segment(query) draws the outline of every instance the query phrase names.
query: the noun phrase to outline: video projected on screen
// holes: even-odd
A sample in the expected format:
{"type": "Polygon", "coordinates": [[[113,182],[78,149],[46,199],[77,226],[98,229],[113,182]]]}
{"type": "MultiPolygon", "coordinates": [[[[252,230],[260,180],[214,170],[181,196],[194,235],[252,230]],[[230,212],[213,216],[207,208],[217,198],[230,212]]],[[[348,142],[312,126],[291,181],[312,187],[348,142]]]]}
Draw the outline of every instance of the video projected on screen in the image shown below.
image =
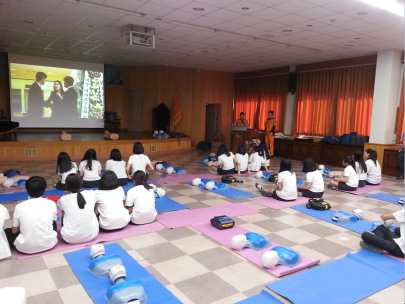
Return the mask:
{"type": "Polygon", "coordinates": [[[20,122],[20,127],[44,127],[67,128],[76,128],[80,127],[99,128],[103,126],[104,103],[104,92],[103,73],[97,71],[73,69],[15,63],[10,62],[11,108],[12,120],[20,122]]]}

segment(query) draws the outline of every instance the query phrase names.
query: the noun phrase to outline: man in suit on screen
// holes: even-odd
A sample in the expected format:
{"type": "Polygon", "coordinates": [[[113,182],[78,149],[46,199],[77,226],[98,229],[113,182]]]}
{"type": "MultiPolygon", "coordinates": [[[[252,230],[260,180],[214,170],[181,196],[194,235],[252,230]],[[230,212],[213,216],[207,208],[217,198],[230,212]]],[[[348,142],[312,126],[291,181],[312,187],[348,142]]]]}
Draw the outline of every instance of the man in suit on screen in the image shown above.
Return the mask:
{"type": "Polygon", "coordinates": [[[43,107],[45,106],[45,102],[43,96],[43,92],[40,85],[44,85],[47,78],[47,75],[43,72],[37,72],[36,75],[36,80],[31,86],[28,92],[28,104],[27,113],[29,118],[42,118],[43,116],[43,107]]]}
{"type": "Polygon", "coordinates": [[[67,90],[64,92],[63,99],[63,107],[65,110],[66,118],[78,119],[79,117],[77,110],[78,95],[76,91],[73,86],[74,82],[74,79],[70,76],[66,76],[64,79],[64,86],[67,90]]]}

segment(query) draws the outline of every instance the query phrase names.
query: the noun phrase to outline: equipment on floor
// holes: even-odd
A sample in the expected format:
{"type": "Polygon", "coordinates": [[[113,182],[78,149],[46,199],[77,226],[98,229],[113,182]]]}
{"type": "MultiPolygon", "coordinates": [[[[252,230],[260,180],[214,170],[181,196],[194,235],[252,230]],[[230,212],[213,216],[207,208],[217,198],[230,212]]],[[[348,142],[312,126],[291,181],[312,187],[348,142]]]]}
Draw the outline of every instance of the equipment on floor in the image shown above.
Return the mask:
{"type": "Polygon", "coordinates": [[[310,200],[309,198],[307,205],[306,203],[306,208],[310,209],[319,210],[326,210],[331,209],[331,205],[325,201],[321,198],[311,198],[310,200]]]}
{"type": "Polygon", "coordinates": [[[105,256],[105,249],[103,245],[99,244],[95,244],[90,247],[90,254],[93,260],[90,263],[88,269],[90,273],[96,277],[101,278],[109,278],[110,276],[109,270],[116,265],[123,265],[121,258],[117,255],[111,255],[105,256]]]}
{"type": "Polygon", "coordinates": [[[357,220],[362,220],[364,217],[364,211],[361,209],[360,209],[357,208],[353,210],[352,213],[354,215],[359,219],[357,220]]]}
{"type": "Polygon", "coordinates": [[[326,168],[325,167],[323,171],[325,172],[321,175],[324,177],[329,177],[328,173],[329,175],[330,171],[331,173],[332,171],[333,170],[326,168]]]}
{"type": "Polygon", "coordinates": [[[350,224],[354,224],[355,223],[359,220],[357,216],[353,214],[348,213],[343,211],[338,211],[340,212],[337,212],[333,215],[332,220],[333,221],[340,223],[350,224]]]}
{"type": "Polygon", "coordinates": [[[229,217],[225,215],[220,215],[222,216],[216,216],[210,220],[212,226],[220,230],[230,228],[232,228],[235,224],[234,220],[233,220],[229,217]]]}
{"type": "Polygon", "coordinates": [[[166,168],[166,173],[168,174],[172,174],[174,170],[174,168],[173,167],[170,167],[166,168]]]}
{"type": "Polygon", "coordinates": [[[155,198],[161,198],[165,196],[166,195],[166,191],[162,188],[156,188],[155,192],[154,190],[155,198]]]}
{"type": "Polygon", "coordinates": [[[322,174],[320,175],[324,175],[325,167],[324,165],[319,165],[318,167],[318,171],[322,174]]]}
{"type": "Polygon", "coordinates": [[[231,240],[231,245],[234,250],[241,250],[244,248],[250,248],[258,251],[261,250],[265,249],[271,246],[271,240],[267,237],[257,233],[249,232],[244,235],[235,235],[231,240]]]}
{"type": "Polygon", "coordinates": [[[233,183],[243,183],[243,181],[238,180],[232,176],[226,175],[221,177],[221,182],[226,184],[233,183]]]}
{"type": "Polygon", "coordinates": [[[208,182],[205,184],[205,186],[207,190],[211,190],[215,188],[215,183],[212,181],[208,182]]]}
{"type": "Polygon", "coordinates": [[[400,198],[398,201],[398,204],[404,205],[405,201],[405,196],[403,196],[401,197],[400,198]]]}
{"type": "Polygon", "coordinates": [[[265,268],[273,268],[277,265],[281,265],[289,267],[293,267],[301,263],[302,259],[300,253],[294,250],[284,247],[278,246],[273,248],[269,251],[264,253],[262,257],[262,263],[265,268]]]}
{"type": "Polygon", "coordinates": [[[299,186],[305,186],[306,184],[306,182],[302,180],[298,179],[296,179],[296,184],[299,186]]]}
{"type": "Polygon", "coordinates": [[[261,171],[257,171],[259,172],[256,172],[255,176],[257,179],[261,179],[263,176],[263,172],[261,171]]]}
{"type": "Polygon", "coordinates": [[[277,185],[278,178],[278,174],[275,174],[271,175],[268,179],[269,182],[275,182],[277,185]]]}

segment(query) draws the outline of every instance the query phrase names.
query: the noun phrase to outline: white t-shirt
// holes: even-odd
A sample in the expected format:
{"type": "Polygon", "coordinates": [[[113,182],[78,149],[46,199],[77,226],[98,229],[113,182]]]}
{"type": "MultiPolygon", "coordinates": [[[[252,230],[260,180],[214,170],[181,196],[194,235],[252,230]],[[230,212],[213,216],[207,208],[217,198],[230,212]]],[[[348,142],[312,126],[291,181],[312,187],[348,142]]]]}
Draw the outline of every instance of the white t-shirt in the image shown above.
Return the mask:
{"type": "Polygon", "coordinates": [[[118,187],[117,189],[111,190],[96,190],[96,202],[98,205],[98,210],[100,214],[99,220],[99,224],[101,228],[108,230],[119,229],[125,227],[128,223],[130,219],[128,210],[124,207],[125,195],[124,191],[122,187],[118,187]]]}
{"type": "Polygon", "coordinates": [[[58,168],[58,172],[57,174],[61,176],[61,183],[64,184],[65,184],[66,177],[70,174],[74,173],[75,174],[76,174],[78,169],[76,163],[72,162],[73,167],[69,171],[64,173],[60,173],[59,166],[58,168]]]}
{"type": "Polygon", "coordinates": [[[381,168],[379,163],[377,160],[377,167],[371,159],[369,159],[365,161],[367,168],[367,177],[366,181],[372,184],[377,184],[381,183],[381,168]]]}
{"type": "Polygon", "coordinates": [[[99,229],[97,218],[94,211],[94,207],[96,202],[96,196],[95,191],[87,190],[81,192],[86,202],[84,208],[80,209],[77,202],[77,193],[72,193],[61,197],[57,204],[57,208],[64,211],[63,224],[61,231],[62,238],[68,243],[73,243],[71,244],[87,242],[94,239],[98,235],[99,229]]]}
{"type": "Polygon", "coordinates": [[[308,172],[306,175],[306,182],[310,182],[311,184],[310,191],[318,193],[320,192],[324,192],[324,182],[323,178],[321,174],[318,170],[314,170],[316,171],[308,172]]]}
{"type": "Polygon", "coordinates": [[[347,176],[348,178],[346,182],[346,185],[350,187],[357,188],[359,183],[359,178],[356,172],[352,166],[351,165],[347,165],[349,166],[346,166],[343,172],[343,176],[347,176]]]}
{"type": "Polygon", "coordinates": [[[106,161],[106,170],[112,171],[116,174],[119,179],[123,178],[127,178],[126,169],[126,162],[122,160],[120,161],[115,161],[111,159],[106,161]]]}
{"type": "Polygon", "coordinates": [[[357,162],[355,162],[356,172],[360,181],[366,180],[367,176],[367,172],[362,171],[362,169],[359,163],[357,162]]]}
{"type": "Polygon", "coordinates": [[[128,207],[133,207],[131,215],[131,221],[136,224],[144,224],[148,223],[153,222],[157,214],[155,207],[155,198],[153,189],[147,190],[143,185],[139,185],[132,188],[127,192],[127,196],[125,205],[128,207]]]}
{"type": "Polygon", "coordinates": [[[250,171],[260,171],[260,169],[262,165],[264,162],[264,158],[257,153],[259,152],[253,152],[249,157],[249,167],[250,171]]]}
{"type": "Polygon", "coordinates": [[[83,172],[84,173],[83,178],[84,181],[94,181],[99,180],[101,179],[99,173],[102,169],[100,162],[96,160],[92,160],[92,170],[90,170],[86,168],[87,164],[87,160],[83,161],[79,164],[79,172],[83,172]]]}
{"type": "Polygon", "coordinates": [[[16,239],[14,244],[17,250],[23,253],[29,254],[36,253],[48,250],[54,247],[57,243],[57,232],[53,230],[53,221],[56,221],[57,208],[54,202],[41,197],[42,198],[33,198],[16,205],[13,217],[13,227],[20,227],[20,233],[16,239]]]}
{"type": "Polygon", "coordinates": [[[282,182],[282,190],[276,190],[277,195],[281,198],[287,200],[293,200],[297,199],[297,191],[296,176],[294,172],[292,173],[289,171],[284,171],[280,173],[278,173],[278,183],[282,182]]]}
{"type": "Polygon", "coordinates": [[[143,154],[135,154],[129,157],[128,164],[131,164],[131,168],[132,172],[131,175],[133,175],[136,171],[140,170],[145,172],[145,169],[148,164],[151,163],[149,157],[143,154]]]}
{"type": "Polygon", "coordinates": [[[270,159],[267,159],[265,151],[263,157],[264,163],[268,168],[270,165],[270,159]]]}
{"type": "Polygon", "coordinates": [[[4,229],[4,222],[10,218],[9,212],[4,206],[0,204],[0,260],[1,260],[10,256],[11,256],[11,253],[9,245],[3,227],[4,229]]]}
{"type": "Polygon", "coordinates": [[[222,170],[229,170],[234,169],[234,162],[233,158],[235,157],[233,153],[229,151],[230,155],[229,157],[225,154],[218,156],[218,164],[223,164],[222,170]]]}
{"type": "Polygon", "coordinates": [[[24,287],[3,287],[5,288],[0,288],[0,297],[1,303],[14,304],[26,304],[26,292],[24,287]]]}
{"type": "MultiPolygon", "coordinates": [[[[236,157],[238,162],[240,165],[240,171],[242,172],[246,171],[248,167],[249,157],[248,153],[246,153],[243,155],[238,153],[234,155],[236,157]]],[[[237,166],[234,166],[235,170],[238,170],[237,166]]]]}
{"type": "Polygon", "coordinates": [[[404,251],[404,229],[404,209],[402,209],[394,213],[393,214],[395,218],[396,218],[400,225],[400,232],[401,236],[399,238],[395,238],[394,240],[398,245],[404,254],[404,251]]]}

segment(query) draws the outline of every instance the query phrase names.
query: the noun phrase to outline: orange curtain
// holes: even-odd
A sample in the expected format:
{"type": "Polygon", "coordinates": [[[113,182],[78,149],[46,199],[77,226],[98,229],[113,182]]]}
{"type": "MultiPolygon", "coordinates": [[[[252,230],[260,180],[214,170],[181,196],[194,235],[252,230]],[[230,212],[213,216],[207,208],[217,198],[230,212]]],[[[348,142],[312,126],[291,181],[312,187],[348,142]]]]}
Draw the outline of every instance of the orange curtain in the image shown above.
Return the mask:
{"type": "Polygon", "coordinates": [[[276,131],[282,131],[284,126],[284,112],[287,95],[288,74],[282,75],[245,79],[239,79],[235,80],[235,110],[234,112],[235,120],[239,118],[239,113],[244,112],[246,118],[250,124],[251,128],[260,129],[264,129],[264,123],[270,110],[274,112],[274,116],[277,122],[277,126],[276,131]]]}
{"type": "Polygon", "coordinates": [[[318,71],[301,73],[298,76],[297,95],[295,107],[293,128],[295,129],[297,134],[302,134],[316,136],[325,136],[336,135],[340,136],[345,133],[356,132],[360,135],[369,135],[370,131],[375,71],[375,65],[352,67],[318,71]]]}
{"type": "Polygon", "coordinates": [[[400,103],[398,108],[397,109],[396,128],[395,126],[396,136],[396,142],[399,143],[401,142],[401,138],[404,133],[404,80],[402,83],[401,94],[400,103]]]}

